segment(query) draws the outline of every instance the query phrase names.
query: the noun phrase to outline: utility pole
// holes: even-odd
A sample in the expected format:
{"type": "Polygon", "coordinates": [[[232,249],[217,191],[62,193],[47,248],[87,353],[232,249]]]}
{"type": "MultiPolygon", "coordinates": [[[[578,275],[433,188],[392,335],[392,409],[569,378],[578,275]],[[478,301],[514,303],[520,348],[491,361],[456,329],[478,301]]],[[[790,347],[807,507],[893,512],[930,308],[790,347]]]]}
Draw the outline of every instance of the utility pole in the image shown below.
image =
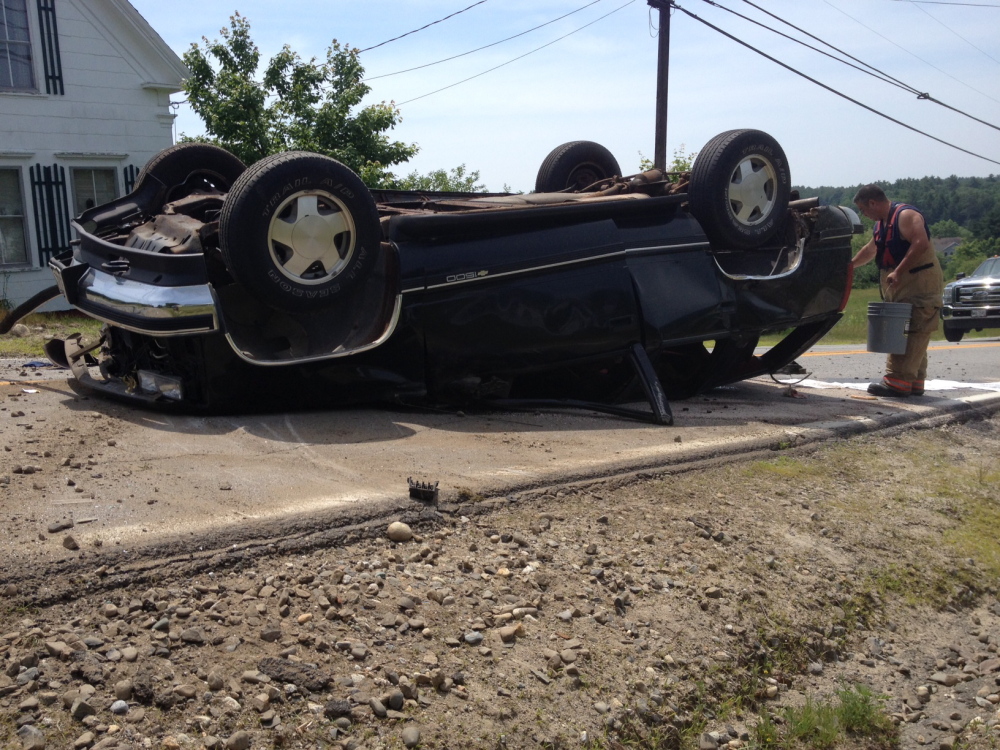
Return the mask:
{"type": "Polygon", "coordinates": [[[669,64],[670,32],[670,0],[647,0],[649,6],[658,9],[659,20],[656,113],[654,159],[654,168],[666,171],[667,153],[668,78],[669,64]]]}

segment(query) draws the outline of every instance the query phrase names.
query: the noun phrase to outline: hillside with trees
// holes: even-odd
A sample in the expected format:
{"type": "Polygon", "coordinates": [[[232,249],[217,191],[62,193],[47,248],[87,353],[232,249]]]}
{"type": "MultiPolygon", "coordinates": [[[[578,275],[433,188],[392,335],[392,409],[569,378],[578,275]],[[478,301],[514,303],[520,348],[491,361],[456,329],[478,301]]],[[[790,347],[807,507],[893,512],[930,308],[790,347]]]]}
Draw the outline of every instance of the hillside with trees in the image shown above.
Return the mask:
{"type": "MultiPolygon", "coordinates": [[[[877,181],[891,200],[912,204],[923,212],[934,237],[961,237],[963,242],[949,259],[941,258],[946,279],[954,279],[958,272],[971,273],[985,258],[1000,254],[1000,174],[986,177],[958,177],[953,175],[945,178],[931,177],[899,179],[893,182],[877,181]]],[[[861,184],[849,187],[795,187],[802,197],[818,196],[822,204],[851,206],[853,197],[861,184]]],[[[855,287],[873,286],[877,281],[877,269],[872,264],[856,270],[855,287]]],[[[855,251],[871,237],[871,222],[864,218],[866,233],[854,238],[855,251]]]]}

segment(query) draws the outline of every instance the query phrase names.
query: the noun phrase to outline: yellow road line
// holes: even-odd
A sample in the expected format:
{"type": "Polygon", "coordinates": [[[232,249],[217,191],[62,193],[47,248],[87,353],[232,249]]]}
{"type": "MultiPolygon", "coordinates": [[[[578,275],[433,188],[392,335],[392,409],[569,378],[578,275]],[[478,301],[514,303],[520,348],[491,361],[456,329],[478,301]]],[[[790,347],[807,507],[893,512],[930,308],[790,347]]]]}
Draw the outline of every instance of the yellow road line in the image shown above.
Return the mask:
{"type": "MultiPolygon", "coordinates": [[[[933,345],[928,347],[928,351],[937,351],[976,348],[991,348],[1000,347],[1000,342],[995,343],[991,343],[943,345],[933,345]]],[[[844,351],[811,351],[799,356],[805,357],[824,356],[834,356],[854,354],[865,354],[876,353],[865,350],[848,350],[844,351]]]]}
{"type": "Polygon", "coordinates": [[[799,356],[801,357],[824,356],[831,356],[853,354],[864,354],[871,353],[864,350],[852,350],[848,351],[841,351],[819,352],[807,352],[799,356]]]}
{"type": "Polygon", "coordinates": [[[947,350],[963,348],[988,348],[1000,346],[1000,342],[993,343],[972,343],[948,345],[938,345],[929,347],[929,349],[936,350],[947,350]]]}

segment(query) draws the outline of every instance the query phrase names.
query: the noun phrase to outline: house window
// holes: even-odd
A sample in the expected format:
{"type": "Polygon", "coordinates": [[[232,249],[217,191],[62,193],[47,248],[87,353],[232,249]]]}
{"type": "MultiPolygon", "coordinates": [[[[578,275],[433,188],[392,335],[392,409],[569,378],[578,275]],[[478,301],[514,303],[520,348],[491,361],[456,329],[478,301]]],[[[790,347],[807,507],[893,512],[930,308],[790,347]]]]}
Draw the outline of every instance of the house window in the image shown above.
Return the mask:
{"type": "Polygon", "coordinates": [[[24,226],[24,213],[19,169],[0,169],[0,265],[27,264],[27,249],[24,226]]]}
{"type": "Polygon", "coordinates": [[[0,90],[34,90],[35,86],[33,73],[31,47],[26,0],[0,0],[0,90]]]}
{"type": "Polygon", "coordinates": [[[76,216],[86,210],[113,200],[117,197],[117,187],[116,170],[112,168],[106,169],[75,168],[71,170],[72,174],[74,197],[74,212],[76,216]]]}

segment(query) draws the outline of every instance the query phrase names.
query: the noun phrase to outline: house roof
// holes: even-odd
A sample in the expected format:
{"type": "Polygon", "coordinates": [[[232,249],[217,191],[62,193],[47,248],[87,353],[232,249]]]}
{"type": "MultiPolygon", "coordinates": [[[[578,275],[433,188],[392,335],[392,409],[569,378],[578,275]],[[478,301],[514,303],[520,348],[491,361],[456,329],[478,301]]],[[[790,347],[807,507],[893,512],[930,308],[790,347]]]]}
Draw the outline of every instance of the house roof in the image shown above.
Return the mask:
{"type": "Polygon", "coordinates": [[[936,246],[945,246],[955,244],[960,244],[964,240],[960,237],[934,237],[931,242],[936,246]]]}
{"type": "Polygon", "coordinates": [[[953,249],[962,243],[963,239],[960,237],[934,237],[932,240],[932,244],[936,252],[944,252],[948,250],[953,249]]]}
{"type": "Polygon", "coordinates": [[[133,6],[126,0],[88,0],[82,3],[78,0],[75,4],[103,34],[109,43],[115,46],[141,77],[142,87],[177,92],[183,90],[183,80],[191,74],[181,59],[133,6]]]}

